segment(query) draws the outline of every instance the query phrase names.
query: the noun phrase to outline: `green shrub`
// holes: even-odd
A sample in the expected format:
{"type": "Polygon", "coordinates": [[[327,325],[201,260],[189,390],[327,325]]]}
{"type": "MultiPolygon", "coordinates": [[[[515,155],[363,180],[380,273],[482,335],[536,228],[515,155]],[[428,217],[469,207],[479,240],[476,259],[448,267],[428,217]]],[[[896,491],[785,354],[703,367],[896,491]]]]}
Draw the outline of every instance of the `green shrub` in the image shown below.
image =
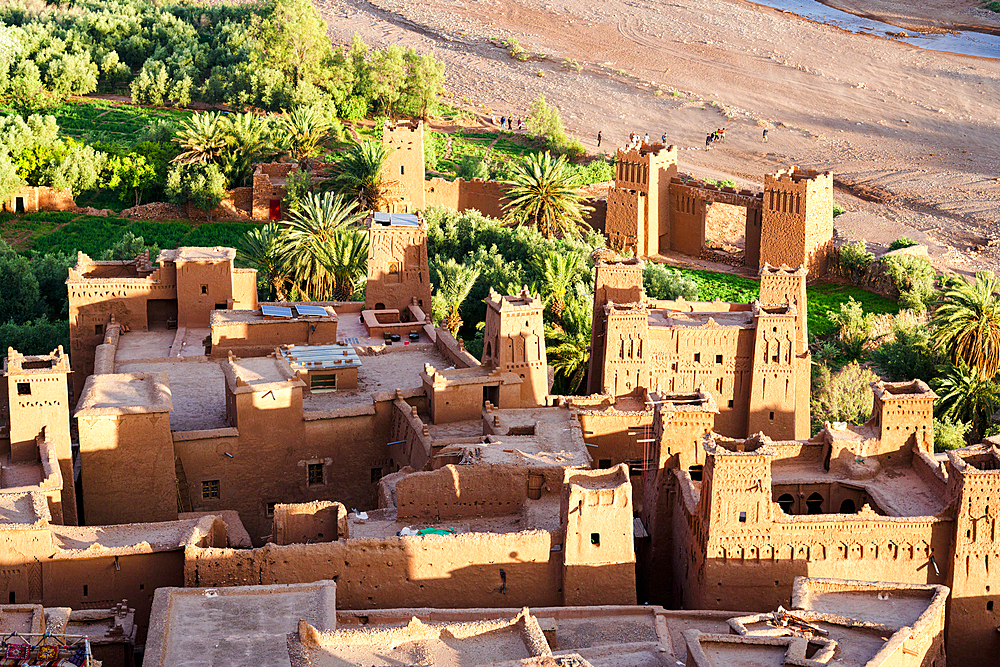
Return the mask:
{"type": "Polygon", "coordinates": [[[651,262],[647,262],[643,270],[643,284],[647,297],[657,300],[672,300],[680,298],[690,301],[698,300],[698,287],[697,283],[677,270],[668,269],[664,265],[651,262]]]}
{"type": "Polygon", "coordinates": [[[836,217],[846,212],[844,208],[834,202],[832,207],[833,211],[833,217],[836,217]]]}
{"type": "Polygon", "coordinates": [[[873,350],[871,354],[872,360],[876,365],[890,380],[899,381],[918,379],[929,381],[935,376],[935,367],[944,361],[934,349],[930,329],[924,324],[917,322],[902,322],[898,321],[893,324],[894,339],[873,350]]]}
{"type": "Polygon", "coordinates": [[[936,418],[933,420],[934,434],[934,446],[935,452],[942,452],[953,449],[961,448],[967,445],[966,438],[972,428],[972,424],[959,421],[952,421],[949,417],[944,417],[940,419],[936,418]]]}
{"type": "Polygon", "coordinates": [[[8,347],[12,347],[22,354],[31,355],[48,354],[60,345],[69,350],[69,329],[68,322],[64,317],[55,321],[51,320],[45,315],[32,321],[21,323],[16,323],[12,321],[0,325],[0,348],[5,352],[8,347]]]}
{"type": "Polygon", "coordinates": [[[920,245],[917,241],[904,237],[900,237],[895,240],[890,244],[888,249],[890,252],[896,250],[917,245],[920,245]]]}
{"type": "Polygon", "coordinates": [[[614,180],[615,178],[615,170],[613,165],[604,158],[596,158],[586,165],[581,167],[577,167],[577,177],[580,185],[586,185],[614,180]]]}
{"type": "Polygon", "coordinates": [[[840,274],[854,284],[861,284],[869,268],[875,260],[875,256],[867,250],[865,240],[858,241],[841,246],[839,254],[839,270],[840,274]]]}
{"type": "Polygon", "coordinates": [[[874,317],[873,313],[865,313],[863,305],[852,298],[846,303],[841,304],[839,312],[829,314],[830,320],[839,326],[838,339],[845,358],[849,360],[855,360],[860,359],[864,352],[865,346],[870,342],[874,317]]]}
{"type": "Polygon", "coordinates": [[[853,362],[833,373],[827,363],[819,364],[814,377],[811,408],[814,425],[818,426],[826,422],[845,422],[858,424],[866,421],[871,415],[873,400],[870,384],[879,380],[878,376],[868,368],[853,362]]]}
{"type": "Polygon", "coordinates": [[[474,178],[487,179],[490,177],[489,165],[483,158],[467,155],[460,160],[455,171],[457,177],[468,181],[474,178]]]}
{"type": "Polygon", "coordinates": [[[936,295],[934,285],[936,273],[928,258],[912,255],[902,254],[884,257],[881,261],[886,274],[892,281],[895,288],[899,293],[899,299],[901,307],[911,309],[917,312],[923,312],[936,295]]]}

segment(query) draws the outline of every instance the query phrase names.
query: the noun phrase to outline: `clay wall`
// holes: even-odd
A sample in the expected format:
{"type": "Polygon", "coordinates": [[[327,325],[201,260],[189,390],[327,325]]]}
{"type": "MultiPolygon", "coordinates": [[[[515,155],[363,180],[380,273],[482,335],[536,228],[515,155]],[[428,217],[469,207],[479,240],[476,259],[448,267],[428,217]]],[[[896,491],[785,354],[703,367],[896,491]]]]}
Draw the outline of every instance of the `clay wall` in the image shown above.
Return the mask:
{"type": "Polygon", "coordinates": [[[71,525],[78,524],[71,442],[68,379],[71,367],[69,360],[60,346],[49,355],[25,356],[9,347],[4,365],[4,395],[9,421],[7,435],[12,456],[16,459],[20,450],[36,456],[39,435],[50,444],[58,461],[62,480],[62,521],[71,525]]]}
{"type": "Polygon", "coordinates": [[[105,328],[112,321],[128,325],[134,331],[148,331],[147,304],[150,300],[176,303],[177,298],[175,265],[170,263],[145,277],[118,278],[114,277],[89,278],[90,268],[98,269],[96,273],[112,264],[117,264],[120,270],[122,266],[120,262],[95,264],[81,252],[76,269],[70,269],[67,285],[69,297],[70,354],[74,395],[79,398],[86,378],[94,372],[94,353],[97,346],[103,344],[105,328]]]}
{"type": "Polygon", "coordinates": [[[487,217],[501,219],[505,216],[504,207],[508,200],[504,196],[507,186],[501,182],[475,178],[469,181],[459,178],[452,181],[437,176],[424,183],[425,207],[440,205],[460,212],[475,209],[487,217]]]}
{"type": "Polygon", "coordinates": [[[277,504],[274,509],[274,543],[278,545],[329,542],[348,538],[348,525],[347,510],[341,502],[317,501],[312,503],[296,504],[277,504]]]}
{"type": "Polygon", "coordinates": [[[795,318],[784,314],[771,315],[762,311],[757,319],[755,334],[752,383],[750,388],[747,433],[763,432],[776,440],[807,439],[810,434],[809,411],[809,359],[801,357],[798,350],[802,347],[797,340],[795,318]]]}
{"type": "Polygon", "coordinates": [[[518,295],[507,297],[498,294],[491,289],[486,301],[487,307],[484,336],[483,364],[494,368],[503,373],[511,373],[519,375],[522,381],[520,407],[545,406],[548,393],[548,380],[544,328],[542,316],[543,306],[541,299],[532,297],[525,289],[518,295]]]}
{"type": "Polygon", "coordinates": [[[430,460],[432,453],[433,438],[429,435],[429,429],[418,417],[417,408],[400,398],[393,400],[391,442],[400,444],[390,445],[389,450],[393,463],[392,468],[399,468],[409,466],[417,470],[422,470],[430,460]]]}
{"type": "Polygon", "coordinates": [[[157,588],[169,586],[182,586],[184,581],[184,551],[172,551],[89,558],[41,559],[41,579],[44,583],[41,601],[45,607],[70,607],[74,609],[106,609],[126,599],[136,611],[137,643],[145,642],[154,592],[157,588]]]}
{"type": "Polygon", "coordinates": [[[422,121],[401,121],[393,123],[388,121],[384,124],[382,137],[383,145],[390,149],[382,174],[384,179],[400,182],[402,192],[402,200],[407,204],[402,210],[422,210],[426,208],[424,191],[425,185],[424,145],[422,121]]]}
{"type": "Polygon", "coordinates": [[[106,328],[104,342],[95,349],[93,374],[97,375],[102,374],[111,374],[115,372],[115,358],[117,353],[121,332],[121,324],[111,323],[106,328]]]}
{"type": "Polygon", "coordinates": [[[208,328],[210,324],[210,314],[212,310],[229,308],[233,299],[232,263],[228,262],[197,262],[177,261],[177,275],[178,327],[193,327],[208,328]]]}
{"type": "Polygon", "coordinates": [[[369,225],[369,251],[367,263],[367,282],[365,304],[365,310],[379,310],[394,309],[403,311],[415,301],[415,305],[421,308],[431,308],[431,291],[426,239],[426,227],[422,221],[419,227],[391,225],[384,225],[371,221],[369,225]]]}
{"type": "Polygon", "coordinates": [[[898,453],[893,460],[897,465],[907,463],[914,449],[930,454],[934,452],[933,445],[934,436],[933,415],[934,400],[938,397],[927,385],[921,382],[905,383],[883,383],[874,384],[875,392],[872,415],[870,422],[879,432],[879,453],[888,456],[898,453]]]}
{"type": "MultiPolygon", "coordinates": [[[[253,176],[251,214],[255,220],[268,220],[270,216],[270,204],[271,200],[282,202],[287,195],[283,180],[294,170],[298,170],[298,166],[293,163],[271,163],[267,164],[258,164],[253,176]]],[[[278,218],[284,217],[283,205],[278,218]]]]}
{"type": "Polygon", "coordinates": [[[58,189],[45,186],[36,187],[26,186],[15,190],[0,207],[11,213],[17,213],[19,202],[21,211],[25,213],[44,211],[67,211],[76,208],[71,189],[58,189]]]}
{"type": "MultiPolygon", "coordinates": [[[[481,362],[465,350],[463,341],[458,340],[448,331],[442,328],[430,329],[434,335],[435,347],[443,357],[457,368],[468,368],[479,366],[481,362]]],[[[429,327],[425,327],[426,332],[429,327]]]]}
{"type": "Polygon", "coordinates": [[[80,457],[84,518],[88,525],[117,524],[177,520],[177,497],[175,481],[174,449],[167,412],[155,413],[85,416],[78,417],[80,457]],[[142,480],[141,485],[136,485],[136,480],[142,480]]]}
{"type": "MultiPolygon", "coordinates": [[[[220,586],[306,583],[326,579],[336,580],[338,607],[349,609],[377,609],[403,606],[448,608],[546,606],[561,606],[562,560],[560,551],[552,551],[554,545],[563,543],[558,533],[537,530],[512,533],[466,533],[448,536],[365,538],[318,544],[281,546],[270,544],[255,550],[212,549],[187,547],[185,570],[185,586],[220,586]]],[[[590,585],[605,593],[608,604],[619,596],[602,577],[605,570],[595,569],[590,585]]]]}
{"type": "Polygon", "coordinates": [[[604,308],[609,301],[620,303],[635,303],[643,300],[642,274],[643,264],[641,260],[627,260],[622,262],[608,263],[600,261],[595,262],[595,291],[591,345],[591,352],[588,375],[588,393],[594,394],[602,393],[605,385],[604,371],[605,345],[607,330],[607,319],[604,308]]]}
{"type": "Polygon", "coordinates": [[[417,520],[454,519],[481,516],[502,516],[520,513],[527,497],[529,473],[545,476],[545,484],[561,487],[562,469],[550,466],[535,468],[520,466],[493,464],[478,464],[470,466],[448,465],[433,471],[412,473],[396,483],[397,514],[400,521],[417,520]]]}
{"type": "Polygon", "coordinates": [[[634,190],[613,188],[608,192],[607,207],[607,213],[604,232],[607,239],[607,247],[621,253],[639,254],[639,247],[646,248],[646,240],[644,236],[647,227],[646,214],[646,199],[644,193],[634,190]]]}
{"type": "Polygon", "coordinates": [[[565,470],[561,504],[561,528],[565,531],[563,601],[564,605],[617,604],[630,605],[636,602],[633,516],[628,468],[623,464],[607,470],[565,470]]]}
{"type": "Polygon", "coordinates": [[[719,413],[715,418],[715,432],[732,437],[744,437],[748,434],[747,422],[752,380],[752,362],[754,350],[754,330],[727,326],[706,327],[654,327],[650,328],[651,386],[653,390],[670,393],[691,392],[702,386],[711,394],[719,408],[719,413]]]}
{"type": "Polygon", "coordinates": [[[649,357],[652,353],[649,342],[648,314],[644,306],[623,309],[611,308],[605,319],[605,333],[604,337],[605,353],[601,373],[603,380],[602,393],[609,393],[614,396],[630,394],[640,388],[648,389],[650,380],[649,357]]]}
{"type": "Polygon", "coordinates": [[[281,320],[260,320],[248,322],[219,321],[212,324],[212,358],[227,357],[230,352],[241,357],[268,356],[277,348],[286,344],[299,345],[320,345],[337,343],[338,322],[334,320],[309,320],[303,319],[281,320]]]}
{"type": "Polygon", "coordinates": [[[670,201],[670,208],[671,240],[670,249],[682,253],[696,256],[700,254],[705,242],[706,208],[704,199],[692,196],[676,189],[671,189],[669,197],[670,201]]]}
{"type": "Polygon", "coordinates": [[[764,206],[762,217],[759,266],[766,264],[796,266],[805,265],[813,277],[824,274],[827,268],[827,255],[833,234],[832,198],[833,180],[831,172],[802,171],[794,167],[765,177],[764,206]]]}
{"type": "MultiPolygon", "coordinates": [[[[442,376],[424,377],[423,382],[424,393],[429,397],[429,418],[433,424],[443,424],[479,418],[484,402],[484,386],[498,386],[499,378],[492,381],[487,375],[482,376],[483,382],[434,382],[442,376]]],[[[520,400],[511,405],[498,401],[502,407],[520,407],[520,400]]]]}

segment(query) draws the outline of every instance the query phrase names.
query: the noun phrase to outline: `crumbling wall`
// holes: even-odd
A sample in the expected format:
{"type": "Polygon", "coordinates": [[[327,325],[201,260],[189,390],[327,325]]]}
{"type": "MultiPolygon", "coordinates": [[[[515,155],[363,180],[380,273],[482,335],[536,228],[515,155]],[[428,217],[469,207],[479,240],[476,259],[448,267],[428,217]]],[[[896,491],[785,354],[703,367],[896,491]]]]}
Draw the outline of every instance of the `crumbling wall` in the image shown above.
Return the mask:
{"type": "MultiPolygon", "coordinates": [[[[338,606],[347,609],[374,609],[400,607],[484,607],[561,606],[561,552],[551,550],[562,541],[558,533],[535,530],[511,533],[469,533],[445,536],[366,538],[317,544],[269,545],[253,550],[186,548],[184,586],[221,586],[304,583],[327,579],[336,580],[338,606]]],[[[596,591],[605,591],[608,601],[615,595],[597,578],[591,584],[596,591]]]]}
{"type": "Polygon", "coordinates": [[[343,503],[327,501],[315,501],[310,503],[288,504],[277,504],[274,510],[274,542],[279,545],[329,542],[348,538],[348,528],[347,511],[343,503]]]}
{"type": "Polygon", "coordinates": [[[424,469],[431,457],[433,441],[429,433],[428,426],[423,423],[418,416],[416,407],[409,404],[400,397],[393,401],[391,438],[390,442],[395,443],[389,447],[390,454],[396,466],[402,467],[409,466],[417,470],[424,469]]]}

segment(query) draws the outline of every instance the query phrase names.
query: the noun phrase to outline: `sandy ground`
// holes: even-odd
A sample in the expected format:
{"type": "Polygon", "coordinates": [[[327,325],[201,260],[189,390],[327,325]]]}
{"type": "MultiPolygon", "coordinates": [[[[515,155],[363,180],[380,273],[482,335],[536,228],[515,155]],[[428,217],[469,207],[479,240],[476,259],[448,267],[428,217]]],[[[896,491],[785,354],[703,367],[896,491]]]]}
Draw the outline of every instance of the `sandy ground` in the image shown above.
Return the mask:
{"type": "Polygon", "coordinates": [[[970,29],[1000,35],[1000,13],[992,12],[981,8],[979,3],[966,0],[923,0],[919,2],[900,0],[819,0],[824,4],[860,16],[870,18],[895,25],[905,29],[925,33],[936,33],[970,29]]]}
{"type": "MultiPolygon", "coordinates": [[[[431,50],[447,64],[446,85],[456,105],[476,108],[483,115],[523,115],[539,92],[561,109],[565,125],[594,153],[598,129],[603,131],[602,151],[612,152],[633,131],[666,137],[680,148],[681,170],[706,178],[730,178],[759,187],[765,174],[789,165],[832,170],[837,178],[837,201],[846,208],[868,216],[855,219],[852,235],[922,232],[939,247],[936,255],[947,255],[950,248],[977,253],[965,258],[954,254],[953,267],[966,270],[1000,265],[1000,252],[989,243],[1000,238],[1000,136],[998,132],[1000,61],[923,50],[886,39],[850,33],[741,0],[615,0],[600,3],[567,0],[315,0],[335,42],[347,41],[355,32],[372,45],[396,44],[431,50]],[[534,57],[528,62],[514,61],[496,40],[515,37],[534,57]],[[725,144],[705,151],[705,134],[722,126],[730,127],[725,144]],[[761,142],[761,127],[772,127],[767,145],[761,142]],[[565,60],[580,62],[582,72],[562,66],[565,60]]],[[[916,0],[907,5],[912,16],[934,14],[934,8],[915,10],[916,0]]],[[[886,12],[903,3],[875,2],[886,12]]],[[[969,9],[973,3],[944,2],[969,9]]]]}

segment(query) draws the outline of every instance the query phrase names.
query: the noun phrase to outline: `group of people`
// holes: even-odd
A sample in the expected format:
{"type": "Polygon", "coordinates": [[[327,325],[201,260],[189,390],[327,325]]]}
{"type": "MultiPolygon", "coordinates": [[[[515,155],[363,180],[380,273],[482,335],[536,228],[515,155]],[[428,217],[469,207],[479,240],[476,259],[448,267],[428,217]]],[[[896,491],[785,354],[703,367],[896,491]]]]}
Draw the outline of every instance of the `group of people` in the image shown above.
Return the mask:
{"type": "MultiPolygon", "coordinates": [[[[515,122],[513,117],[502,116],[500,119],[499,124],[501,130],[507,129],[508,131],[523,130],[523,118],[518,116],[515,128],[515,122]]],[[[492,122],[496,123],[495,117],[492,122]]]]}
{"type": "Polygon", "coordinates": [[[728,128],[720,128],[713,132],[708,134],[706,138],[706,148],[711,148],[711,145],[716,142],[724,142],[726,133],[728,128]]]}

